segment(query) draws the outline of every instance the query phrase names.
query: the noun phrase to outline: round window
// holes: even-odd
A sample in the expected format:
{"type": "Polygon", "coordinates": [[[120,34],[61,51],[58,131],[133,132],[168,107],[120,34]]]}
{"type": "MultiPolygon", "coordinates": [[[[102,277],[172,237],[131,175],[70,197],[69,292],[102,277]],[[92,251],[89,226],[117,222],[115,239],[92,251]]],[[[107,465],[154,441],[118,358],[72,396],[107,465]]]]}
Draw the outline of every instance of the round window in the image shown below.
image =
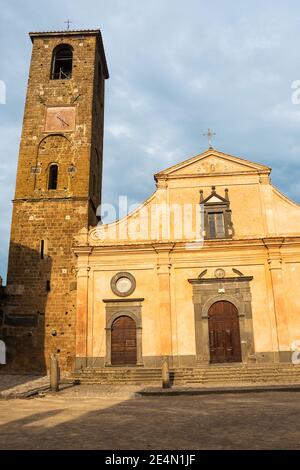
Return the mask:
{"type": "Polygon", "coordinates": [[[121,293],[127,293],[131,288],[132,287],[132,283],[130,279],[126,277],[122,277],[118,279],[116,283],[116,289],[121,293]]]}
{"type": "Polygon", "coordinates": [[[128,296],[133,293],[136,287],[136,282],[134,277],[131,273],[122,272],[117,274],[112,278],[111,283],[111,288],[112,290],[117,296],[124,297],[128,296]]]}

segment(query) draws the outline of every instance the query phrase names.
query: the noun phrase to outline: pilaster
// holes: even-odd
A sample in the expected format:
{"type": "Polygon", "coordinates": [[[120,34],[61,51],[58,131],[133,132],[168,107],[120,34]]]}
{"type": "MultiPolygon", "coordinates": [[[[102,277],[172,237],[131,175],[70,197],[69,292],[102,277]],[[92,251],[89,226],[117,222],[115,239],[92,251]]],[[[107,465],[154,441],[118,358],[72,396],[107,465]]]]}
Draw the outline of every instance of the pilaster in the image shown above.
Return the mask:
{"type": "Polygon", "coordinates": [[[87,366],[88,349],[88,290],[90,270],[89,263],[89,256],[92,250],[90,247],[83,247],[75,249],[75,253],[78,257],[77,272],[77,301],[76,324],[76,362],[77,368],[81,366],[83,367],[87,366]]]}
{"type": "Polygon", "coordinates": [[[172,345],[172,331],[171,308],[171,284],[170,280],[171,274],[171,265],[172,267],[170,256],[172,249],[173,251],[174,244],[169,244],[171,245],[163,246],[155,245],[154,248],[157,254],[157,266],[159,306],[160,329],[161,351],[161,356],[173,356],[172,345]]]}
{"type": "Polygon", "coordinates": [[[267,238],[263,240],[268,252],[268,262],[272,288],[274,309],[277,333],[278,351],[279,357],[281,351],[290,351],[290,342],[288,326],[288,318],[285,299],[285,292],[283,280],[282,259],[281,248],[284,242],[284,238],[273,238],[267,239],[267,238]]]}

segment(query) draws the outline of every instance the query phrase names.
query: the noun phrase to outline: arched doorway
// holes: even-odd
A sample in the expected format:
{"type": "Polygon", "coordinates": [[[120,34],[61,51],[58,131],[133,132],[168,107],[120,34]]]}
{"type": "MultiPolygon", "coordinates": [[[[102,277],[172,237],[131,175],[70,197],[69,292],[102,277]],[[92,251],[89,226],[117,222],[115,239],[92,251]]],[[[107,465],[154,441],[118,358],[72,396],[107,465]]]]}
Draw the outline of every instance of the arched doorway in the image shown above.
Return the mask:
{"type": "Polygon", "coordinates": [[[210,307],[208,315],[209,321],[209,333],[210,355],[210,363],[219,363],[242,362],[241,347],[239,321],[237,308],[231,303],[227,301],[220,301],[215,303],[210,307]]]}
{"type": "Polygon", "coordinates": [[[120,316],[113,322],[111,330],[111,365],[136,365],[137,361],[136,332],[136,326],[135,321],[131,318],[127,316],[120,316]]]}

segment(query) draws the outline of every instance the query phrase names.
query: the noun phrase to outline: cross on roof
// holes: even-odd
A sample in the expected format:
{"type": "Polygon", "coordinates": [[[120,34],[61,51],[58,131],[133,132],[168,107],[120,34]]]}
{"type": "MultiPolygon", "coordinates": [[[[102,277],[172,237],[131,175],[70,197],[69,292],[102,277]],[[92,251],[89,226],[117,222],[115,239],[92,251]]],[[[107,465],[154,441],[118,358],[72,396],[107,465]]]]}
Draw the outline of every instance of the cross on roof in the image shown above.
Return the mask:
{"type": "Polygon", "coordinates": [[[209,148],[212,148],[212,140],[215,135],[216,137],[216,133],[215,133],[209,128],[207,132],[202,135],[208,138],[209,148]]]}
{"type": "Polygon", "coordinates": [[[71,22],[69,19],[63,23],[67,24],[67,30],[70,30],[70,24],[72,24],[72,20],[71,22]]]}

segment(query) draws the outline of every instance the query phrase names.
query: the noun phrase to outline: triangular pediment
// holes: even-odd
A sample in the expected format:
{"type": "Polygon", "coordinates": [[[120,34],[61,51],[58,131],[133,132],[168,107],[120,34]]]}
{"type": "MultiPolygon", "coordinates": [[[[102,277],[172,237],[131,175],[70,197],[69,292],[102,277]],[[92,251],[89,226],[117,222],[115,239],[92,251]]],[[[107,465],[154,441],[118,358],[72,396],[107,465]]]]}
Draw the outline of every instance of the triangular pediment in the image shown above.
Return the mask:
{"type": "Polygon", "coordinates": [[[224,202],[220,199],[220,198],[216,196],[211,196],[213,197],[209,198],[207,202],[214,203],[224,202]]]}
{"type": "Polygon", "coordinates": [[[214,149],[208,149],[207,151],[201,154],[177,164],[155,175],[155,179],[166,178],[175,178],[179,177],[209,175],[213,176],[215,174],[231,174],[254,173],[260,173],[269,174],[271,170],[269,167],[227,154],[218,151],[214,149]]]}
{"type": "Polygon", "coordinates": [[[214,194],[210,196],[205,200],[205,203],[213,204],[213,203],[215,204],[224,203],[226,199],[222,198],[216,194],[214,196],[214,194]]]}

